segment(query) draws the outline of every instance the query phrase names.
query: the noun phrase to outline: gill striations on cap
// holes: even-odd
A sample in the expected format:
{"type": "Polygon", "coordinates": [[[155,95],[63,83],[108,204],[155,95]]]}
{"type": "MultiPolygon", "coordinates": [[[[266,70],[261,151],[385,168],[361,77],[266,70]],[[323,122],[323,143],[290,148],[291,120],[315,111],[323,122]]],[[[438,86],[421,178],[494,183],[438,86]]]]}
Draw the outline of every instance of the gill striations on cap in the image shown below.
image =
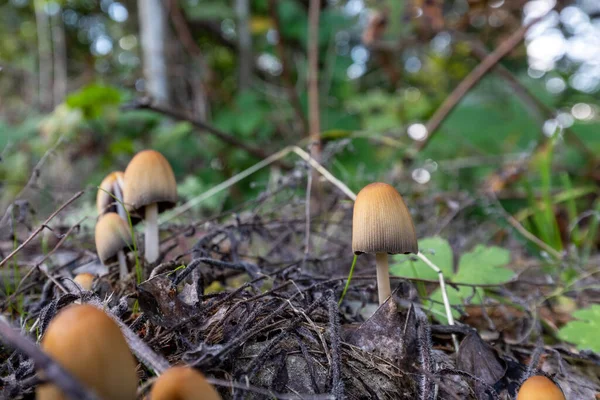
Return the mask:
{"type": "Polygon", "coordinates": [[[154,203],[158,203],[160,212],[173,207],[177,201],[177,185],[173,171],[167,159],[159,152],[152,150],[145,150],[136,154],[127,167],[124,174],[125,185],[124,190],[124,201],[128,211],[138,211],[144,207],[154,203]]]}
{"type": "Polygon", "coordinates": [[[354,205],[353,220],[352,247],[355,254],[368,253],[382,253],[397,254],[418,253],[418,246],[414,224],[402,197],[391,185],[384,183],[373,183],[364,187],[358,194],[354,205]]]}

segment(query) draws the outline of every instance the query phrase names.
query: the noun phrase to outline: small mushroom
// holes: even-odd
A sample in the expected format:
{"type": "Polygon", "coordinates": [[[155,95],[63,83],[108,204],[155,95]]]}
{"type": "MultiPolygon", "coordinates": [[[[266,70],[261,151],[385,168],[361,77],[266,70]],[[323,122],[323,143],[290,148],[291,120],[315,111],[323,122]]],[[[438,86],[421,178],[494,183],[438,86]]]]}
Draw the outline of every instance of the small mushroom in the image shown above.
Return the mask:
{"type": "MultiPolygon", "coordinates": [[[[99,399],[106,400],[136,400],[137,382],[136,363],[122,334],[116,323],[100,309],[87,305],[71,305],[60,311],[50,323],[41,342],[42,349],[84,385],[95,392],[99,399]]],[[[67,396],[54,384],[48,383],[37,386],[36,393],[36,400],[67,400],[67,396]]]]}
{"type": "Polygon", "coordinates": [[[125,170],[124,202],[128,211],[142,216],[145,220],[145,258],[150,264],[158,260],[159,252],[158,214],[174,206],[177,200],[177,189],[175,177],[170,164],[162,154],[153,150],[144,150],[135,155],[125,170]]]}
{"type": "Polygon", "coordinates": [[[117,214],[112,212],[102,215],[99,219],[96,225],[95,232],[95,240],[97,252],[100,259],[104,264],[108,264],[117,259],[119,263],[120,278],[124,279],[128,273],[124,250],[128,249],[132,242],[132,236],[128,224],[117,214]]]}
{"type": "Polygon", "coordinates": [[[177,366],[168,369],[157,379],[153,386],[150,396],[150,400],[221,400],[221,397],[212,385],[206,381],[205,377],[198,371],[189,367],[177,366]]]}
{"type": "Polygon", "coordinates": [[[127,216],[122,205],[123,199],[124,175],[122,171],[114,171],[105,177],[101,183],[97,192],[96,203],[98,214],[101,215],[110,212],[116,212],[127,222],[127,216]]]}
{"type": "Polygon", "coordinates": [[[93,274],[89,273],[80,273],[74,277],[73,281],[78,284],[81,288],[87,291],[90,291],[92,287],[93,281],[95,277],[93,274]]]}
{"type": "Polygon", "coordinates": [[[517,395],[517,400],[565,400],[565,397],[562,391],[553,381],[546,377],[541,375],[538,375],[529,377],[521,386],[517,395]]]}
{"type": "Polygon", "coordinates": [[[353,218],[352,247],[354,253],[358,255],[364,253],[375,253],[376,261],[379,304],[383,304],[391,294],[388,261],[388,254],[399,254],[418,253],[418,246],[414,224],[402,197],[391,185],[384,183],[372,183],[363,188],[358,194],[354,206],[353,218]]]}

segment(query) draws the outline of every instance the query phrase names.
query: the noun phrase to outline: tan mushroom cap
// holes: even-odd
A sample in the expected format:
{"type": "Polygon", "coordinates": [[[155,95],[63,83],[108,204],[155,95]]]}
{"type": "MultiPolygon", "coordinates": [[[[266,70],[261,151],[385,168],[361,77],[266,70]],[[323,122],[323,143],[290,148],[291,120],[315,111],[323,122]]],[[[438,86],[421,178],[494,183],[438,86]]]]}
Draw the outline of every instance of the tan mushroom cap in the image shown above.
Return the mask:
{"type": "Polygon", "coordinates": [[[175,177],[171,167],[166,158],[159,152],[152,150],[145,150],[136,154],[127,167],[125,173],[124,201],[128,211],[140,213],[143,217],[142,208],[150,204],[157,203],[159,213],[174,206],[177,200],[177,187],[175,177]]]}
{"type": "Polygon", "coordinates": [[[116,200],[107,193],[109,193],[115,196],[114,189],[115,182],[121,188],[121,192],[123,191],[124,183],[124,173],[120,171],[114,171],[105,177],[101,183],[97,192],[96,202],[98,214],[101,215],[108,212],[116,212],[116,206],[115,204],[116,200]]]}
{"type": "MultiPolygon", "coordinates": [[[[87,305],[72,305],[60,311],[50,323],[41,343],[42,349],[84,385],[92,390],[103,400],[136,400],[137,382],[136,363],[118,326],[109,316],[95,307],[87,305]]],[[[59,388],[52,384],[39,385],[36,391],[36,400],[68,400],[67,396],[62,393],[59,388]]]]}
{"type": "Polygon", "coordinates": [[[194,368],[178,366],[170,368],[161,375],[154,384],[150,396],[150,400],[221,400],[221,397],[213,386],[207,382],[204,376],[194,368]]]}
{"type": "Polygon", "coordinates": [[[93,274],[89,273],[81,273],[74,277],[73,281],[83,288],[85,290],[90,291],[92,287],[93,281],[95,277],[93,274]]]}
{"type": "Polygon", "coordinates": [[[129,226],[118,214],[110,212],[101,216],[97,222],[95,230],[95,238],[97,253],[103,263],[110,263],[116,256],[119,251],[126,249],[133,243],[129,226]]]}
{"type": "Polygon", "coordinates": [[[547,377],[540,375],[529,377],[521,386],[517,395],[517,400],[565,400],[565,396],[559,387],[547,377]]]}
{"type": "Polygon", "coordinates": [[[391,185],[384,183],[373,183],[364,187],[358,194],[354,206],[352,240],[352,249],[355,254],[368,253],[382,253],[397,254],[418,253],[418,246],[414,224],[402,197],[391,185]]]}

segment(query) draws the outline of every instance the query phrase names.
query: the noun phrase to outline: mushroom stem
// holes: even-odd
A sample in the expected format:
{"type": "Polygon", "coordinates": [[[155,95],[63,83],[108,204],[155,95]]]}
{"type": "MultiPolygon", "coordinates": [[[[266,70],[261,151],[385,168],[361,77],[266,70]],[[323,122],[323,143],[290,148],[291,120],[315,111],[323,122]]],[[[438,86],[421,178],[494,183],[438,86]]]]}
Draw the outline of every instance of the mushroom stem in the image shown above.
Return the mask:
{"type": "Polygon", "coordinates": [[[125,254],[123,250],[120,250],[117,254],[119,266],[119,272],[120,280],[123,281],[127,275],[128,271],[126,261],[125,254]]]}
{"type": "Polygon", "coordinates": [[[113,185],[113,188],[114,194],[117,200],[115,202],[118,215],[125,221],[128,222],[127,214],[126,213],[124,207],[123,198],[123,194],[119,185],[117,181],[115,181],[113,185]]]}
{"type": "Polygon", "coordinates": [[[388,254],[386,253],[376,253],[376,264],[377,284],[378,290],[379,304],[382,305],[387,299],[391,294],[390,281],[389,277],[388,254]]]}
{"type": "Polygon", "coordinates": [[[158,259],[159,253],[158,221],[158,207],[157,203],[146,205],[145,210],[145,258],[147,262],[152,263],[158,259]]]}

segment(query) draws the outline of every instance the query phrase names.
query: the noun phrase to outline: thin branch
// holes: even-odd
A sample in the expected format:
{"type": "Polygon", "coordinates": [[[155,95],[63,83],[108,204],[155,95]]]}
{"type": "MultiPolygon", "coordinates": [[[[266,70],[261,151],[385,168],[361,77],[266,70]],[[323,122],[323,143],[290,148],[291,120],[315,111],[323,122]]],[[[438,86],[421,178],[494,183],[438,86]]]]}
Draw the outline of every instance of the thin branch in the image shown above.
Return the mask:
{"type": "Polygon", "coordinates": [[[120,319],[112,310],[108,310],[103,303],[96,298],[91,298],[87,303],[98,308],[105,312],[119,327],[129,347],[138,360],[148,368],[154,371],[157,375],[161,374],[171,366],[165,358],[158,354],[120,319]]]}
{"type": "Polygon", "coordinates": [[[163,0],[169,13],[172,25],[180,41],[192,60],[192,70],[194,71],[190,79],[190,85],[196,89],[190,109],[195,109],[202,120],[205,120],[208,113],[208,106],[207,91],[205,82],[209,81],[211,76],[211,71],[206,62],[204,55],[194,39],[187,20],[179,5],[177,0],[163,0]],[[200,71],[197,71],[199,66],[200,71]]]}
{"type": "Polygon", "coordinates": [[[196,57],[202,57],[202,53],[199,46],[196,43],[189,28],[187,21],[176,0],[165,0],[165,4],[167,8],[171,18],[173,26],[174,27],[180,41],[186,49],[188,53],[196,57]]]}
{"type": "Polygon", "coordinates": [[[280,393],[273,392],[270,390],[241,383],[214,378],[210,377],[206,377],[206,380],[213,385],[228,388],[233,388],[263,395],[267,398],[274,398],[284,400],[304,399],[305,400],[332,400],[336,398],[329,394],[312,394],[280,393]]]}
{"type": "Polygon", "coordinates": [[[310,0],[309,4],[308,39],[308,91],[309,113],[309,134],[311,141],[310,147],[312,156],[319,162],[321,149],[320,130],[319,100],[318,69],[318,63],[319,51],[318,40],[320,8],[320,0],[310,0]]]}
{"type": "Polygon", "coordinates": [[[290,66],[288,58],[286,55],[285,50],[288,46],[286,44],[282,33],[281,24],[277,7],[277,0],[269,0],[269,11],[274,24],[274,28],[277,33],[277,42],[276,47],[281,64],[282,69],[281,74],[286,91],[287,90],[289,99],[299,121],[301,122],[304,132],[308,132],[308,122],[302,108],[298,94],[295,89],[294,83],[292,79],[290,66]]]}
{"type": "Polygon", "coordinates": [[[431,140],[442,123],[470,90],[505,56],[520,44],[529,28],[541,20],[542,16],[521,27],[505,40],[462,80],[459,84],[436,111],[426,125],[428,136],[425,140],[417,143],[415,150],[420,151],[424,149],[431,140]]]}
{"type": "Polygon", "coordinates": [[[222,141],[233,146],[244,150],[251,155],[258,158],[263,159],[268,157],[268,155],[264,150],[250,146],[240,141],[235,137],[212,126],[206,123],[193,118],[180,111],[161,105],[151,103],[148,99],[141,99],[135,102],[126,105],[122,108],[126,110],[137,109],[144,109],[156,112],[177,120],[180,120],[189,122],[198,129],[210,133],[222,141]]]}
{"type": "Polygon", "coordinates": [[[79,191],[68,200],[55,211],[20,245],[5,258],[0,262],[0,268],[6,264],[11,258],[19,252],[44,229],[51,220],[65,208],[68,206],[82,195],[83,195],[84,191],[79,191]]]}
{"type": "Polygon", "coordinates": [[[306,152],[298,146],[289,146],[268,157],[236,175],[223,182],[176,208],[172,210],[165,212],[159,220],[160,225],[184,213],[193,207],[242,180],[263,168],[277,162],[292,152],[295,153],[308,163],[326,179],[354,201],[357,196],[348,187],[314,159],[306,152]]]}
{"type": "Polygon", "coordinates": [[[0,317],[0,334],[2,341],[26,355],[33,360],[37,368],[43,371],[45,378],[57,385],[71,400],[97,400],[97,397],[90,392],[82,385],[67,371],[45,353],[29,338],[21,334],[15,329],[2,317],[0,317]]]}
{"type": "Polygon", "coordinates": [[[509,224],[514,228],[524,237],[528,240],[535,244],[541,249],[545,251],[554,258],[558,261],[560,261],[563,259],[563,255],[559,252],[543,241],[535,236],[524,227],[510,214],[504,209],[502,205],[493,192],[491,191],[487,193],[490,199],[495,202],[499,211],[506,219],[509,224]]]}

